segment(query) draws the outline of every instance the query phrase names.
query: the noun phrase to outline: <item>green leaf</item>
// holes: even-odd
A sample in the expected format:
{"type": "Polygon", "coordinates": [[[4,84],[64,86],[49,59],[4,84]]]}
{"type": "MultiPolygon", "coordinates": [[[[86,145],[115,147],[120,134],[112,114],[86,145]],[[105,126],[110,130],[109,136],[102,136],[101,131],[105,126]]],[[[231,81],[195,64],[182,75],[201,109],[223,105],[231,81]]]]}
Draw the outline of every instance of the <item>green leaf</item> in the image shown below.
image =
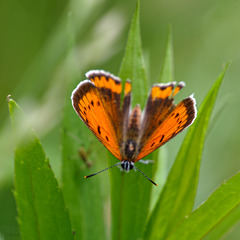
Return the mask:
{"type": "MultiPolygon", "coordinates": [[[[110,170],[111,189],[112,225],[112,239],[121,240],[130,239],[132,240],[142,238],[144,226],[145,225],[149,210],[151,190],[153,185],[138,172],[131,171],[128,173],[124,172],[120,172],[118,168],[114,168],[110,170]]],[[[141,43],[139,21],[139,1],[133,18],[130,29],[126,48],[119,75],[122,80],[131,79],[132,84],[133,107],[139,102],[143,108],[143,106],[146,100],[147,92],[148,91],[142,57],[141,43]]],[[[153,171],[156,167],[156,163],[146,165],[138,163],[136,164],[148,177],[153,178],[153,171]]],[[[109,154],[109,165],[115,164],[118,160],[109,154]]],[[[147,159],[154,159],[158,156],[149,155],[147,159]]]]}
{"type": "MultiPolygon", "coordinates": [[[[15,168],[14,185],[15,187],[14,194],[17,206],[19,227],[20,227],[21,238],[25,240],[32,239],[64,239],[62,240],[73,239],[69,216],[64,204],[62,193],[41,145],[38,139],[33,132],[26,127],[24,136],[21,140],[16,142],[15,157],[15,168]]],[[[22,119],[27,123],[20,108],[11,98],[8,103],[14,133],[14,138],[18,139],[19,128],[22,119]]]]}
{"type": "Polygon", "coordinates": [[[171,30],[170,25],[168,29],[168,30],[166,51],[163,65],[162,66],[159,79],[159,82],[167,83],[168,82],[172,82],[173,80],[173,71],[174,67],[173,62],[173,50],[172,43],[171,30]]]}
{"type": "Polygon", "coordinates": [[[147,225],[144,239],[166,239],[168,235],[181,219],[191,212],[193,206],[197,188],[201,157],[205,138],[210,118],[216,99],[220,86],[228,65],[227,65],[222,73],[216,81],[204,100],[199,111],[198,116],[194,124],[190,128],[186,136],[173,166],[170,172],[166,183],[147,225]]]}
{"type": "Polygon", "coordinates": [[[218,222],[212,227],[203,239],[206,240],[219,239],[223,236],[229,231],[231,231],[233,226],[240,221],[240,205],[239,205],[227,214],[218,222]]]}
{"type": "Polygon", "coordinates": [[[126,44],[125,54],[122,61],[119,73],[119,76],[124,83],[127,79],[131,80],[132,85],[132,89],[134,96],[132,99],[132,107],[139,103],[142,108],[145,103],[147,95],[147,83],[145,69],[144,70],[142,51],[141,45],[140,28],[139,19],[140,5],[138,0],[134,16],[133,17],[128,37],[127,46],[126,44]]]}
{"type": "MultiPolygon", "coordinates": [[[[239,206],[240,204],[240,172],[225,182],[208,198],[206,202],[193,212],[180,223],[175,230],[167,239],[170,240],[182,240],[180,239],[189,240],[196,240],[201,239],[205,236],[211,231],[218,226],[223,227],[222,221],[231,220],[226,225],[228,228],[233,225],[240,216],[239,206]]],[[[214,232],[218,235],[209,235],[210,239],[219,239],[223,233],[222,231],[228,229],[224,229],[218,228],[221,229],[220,233],[214,232]]]]}

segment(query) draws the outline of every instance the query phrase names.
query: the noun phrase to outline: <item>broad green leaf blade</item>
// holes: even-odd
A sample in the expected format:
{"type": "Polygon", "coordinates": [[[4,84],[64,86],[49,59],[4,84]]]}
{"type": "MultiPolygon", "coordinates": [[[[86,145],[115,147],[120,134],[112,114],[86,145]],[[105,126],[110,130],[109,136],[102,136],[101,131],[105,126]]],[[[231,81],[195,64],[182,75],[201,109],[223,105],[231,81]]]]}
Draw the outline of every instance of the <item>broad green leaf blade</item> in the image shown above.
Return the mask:
{"type": "MultiPolygon", "coordinates": [[[[112,223],[112,239],[117,240],[131,239],[132,240],[142,238],[144,226],[145,225],[149,210],[151,190],[153,184],[146,179],[138,172],[131,171],[128,173],[124,172],[120,172],[118,168],[114,168],[110,170],[111,189],[112,223]]],[[[146,100],[147,92],[148,91],[146,82],[146,78],[143,63],[142,56],[139,21],[139,2],[138,4],[131,25],[128,39],[124,58],[123,59],[119,75],[122,80],[130,79],[132,83],[132,93],[134,104],[133,102],[132,106],[140,102],[142,108],[146,100]]],[[[156,168],[156,163],[146,165],[139,163],[135,163],[148,177],[153,178],[153,169],[156,168]]],[[[118,160],[109,154],[109,165],[115,164],[118,160]]],[[[151,154],[147,159],[155,159],[151,154]]]]}
{"type": "Polygon", "coordinates": [[[75,239],[84,239],[88,240],[101,239],[106,239],[105,230],[105,225],[103,213],[103,198],[101,190],[101,176],[100,175],[86,180],[84,177],[85,176],[103,169],[101,163],[106,159],[104,147],[100,146],[94,141],[93,136],[89,129],[85,126],[72,107],[70,98],[72,90],[76,87],[79,82],[78,80],[68,93],[67,102],[64,111],[62,126],[63,127],[62,138],[62,170],[63,192],[65,201],[69,211],[72,225],[75,232],[75,239]]]}
{"type": "Polygon", "coordinates": [[[220,239],[228,232],[231,231],[235,224],[239,223],[240,219],[240,205],[237,206],[239,207],[237,207],[231,211],[217,223],[216,224],[206,235],[203,239],[205,240],[220,239]]]}
{"type": "Polygon", "coordinates": [[[172,82],[173,80],[173,71],[174,67],[173,62],[173,52],[172,41],[171,30],[170,25],[168,29],[167,42],[166,51],[164,61],[161,70],[159,80],[159,82],[167,83],[168,82],[172,82]]]}
{"type": "MultiPolygon", "coordinates": [[[[20,228],[21,238],[25,240],[40,239],[61,239],[65,240],[69,239],[73,239],[69,216],[64,204],[62,193],[59,187],[56,179],[52,171],[48,160],[38,139],[32,131],[26,128],[25,137],[21,142],[17,142],[15,153],[15,170],[14,183],[15,187],[14,194],[16,201],[18,213],[18,221],[20,228]]],[[[24,118],[21,110],[17,104],[12,100],[10,98],[8,104],[14,132],[14,139],[19,138],[16,135],[18,131],[20,119],[24,118]]]]}
{"type": "Polygon", "coordinates": [[[168,178],[158,202],[148,222],[145,234],[145,239],[166,239],[168,235],[181,219],[191,212],[194,202],[197,186],[200,166],[200,162],[205,138],[210,118],[220,86],[228,65],[227,65],[224,70],[216,81],[204,100],[199,111],[198,116],[194,124],[190,128],[186,136],[179,152],[176,160],[169,174],[168,178]]]}
{"type": "MultiPolygon", "coordinates": [[[[175,230],[167,239],[170,240],[182,240],[180,239],[189,240],[196,240],[201,239],[213,229],[223,222],[228,215],[234,213],[234,218],[240,217],[239,211],[240,199],[240,172],[227,181],[225,182],[209,197],[206,202],[193,212],[179,224],[175,230]]],[[[211,239],[219,239],[217,238],[208,238],[211,239]]],[[[232,223],[236,223],[235,219],[232,223]]]]}
{"type": "Polygon", "coordinates": [[[132,99],[132,107],[139,103],[142,109],[145,103],[148,90],[147,87],[147,83],[145,71],[143,63],[142,49],[141,47],[140,26],[139,19],[140,5],[138,0],[135,13],[133,17],[128,37],[127,46],[126,44],[125,54],[122,61],[120,69],[119,76],[124,83],[127,79],[131,80],[132,86],[132,91],[134,96],[132,99]]]}

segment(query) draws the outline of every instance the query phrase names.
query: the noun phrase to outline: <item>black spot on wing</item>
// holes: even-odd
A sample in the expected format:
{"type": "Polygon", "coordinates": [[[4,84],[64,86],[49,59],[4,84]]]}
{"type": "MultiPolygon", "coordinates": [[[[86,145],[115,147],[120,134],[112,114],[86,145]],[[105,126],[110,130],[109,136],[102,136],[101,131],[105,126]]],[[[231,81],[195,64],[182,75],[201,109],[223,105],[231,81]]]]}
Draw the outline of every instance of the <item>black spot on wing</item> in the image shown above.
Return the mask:
{"type": "Polygon", "coordinates": [[[97,129],[99,134],[101,134],[100,126],[99,125],[97,129]]]}
{"type": "Polygon", "coordinates": [[[170,138],[173,138],[176,134],[176,132],[174,132],[171,136],[170,138]]]}
{"type": "Polygon", "coordinates": [[[163,141],[164,137],[164,136],[163,134],[159,142],[160,143],[163,141]]]}

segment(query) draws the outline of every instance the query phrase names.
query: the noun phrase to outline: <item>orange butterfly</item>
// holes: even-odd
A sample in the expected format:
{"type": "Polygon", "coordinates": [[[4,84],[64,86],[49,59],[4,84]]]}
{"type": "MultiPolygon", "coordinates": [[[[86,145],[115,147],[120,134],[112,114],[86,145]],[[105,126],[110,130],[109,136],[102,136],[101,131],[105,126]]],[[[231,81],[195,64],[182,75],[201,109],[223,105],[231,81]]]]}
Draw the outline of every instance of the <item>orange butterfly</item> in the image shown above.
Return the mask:
{"type": "Polygon", "coordinates": [[[85,178],[93,176],[114,166],[119,165],[127,172],[133,168],[137,170],[141,173],[154,184],[157,185],[136,167],[134,163],[140,160],[170,140],[187,127],[192,124],[196,116],[197,111],[195,105],[195,100],[192,95],[184,99],[177,106],[173,102],[173,97],[186,85],[181,81],[175,88],[176,82],[164,84],[155,84],[150,91],[145,108],[142,113],[139,104],[131,110],[131,85],[130,81],[126,81],[124,89],[124,98],[121,105],[121,98],[122,86],[120,78],[102,70],[93,70],[86,73],[87,80],[82,81],[71,94],[72,104],[76,112],[81,119],[100,141],[115,157],[121,161],[110,167],[94,174],[85,177],[85,178]]]}

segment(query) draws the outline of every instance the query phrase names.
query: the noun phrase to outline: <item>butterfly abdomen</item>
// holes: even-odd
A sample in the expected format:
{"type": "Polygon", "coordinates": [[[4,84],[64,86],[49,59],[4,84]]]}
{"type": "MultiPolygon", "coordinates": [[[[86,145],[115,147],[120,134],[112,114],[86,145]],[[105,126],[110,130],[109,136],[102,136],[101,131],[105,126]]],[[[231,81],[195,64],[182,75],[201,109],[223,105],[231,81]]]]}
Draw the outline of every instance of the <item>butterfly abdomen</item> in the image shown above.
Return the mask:
{"type": "Polygon", "coordinates": [[[137,140],[139,135],[141,123],[141,110],[139,105],[136,105],[134,109],[131,112],[128,121],[127,125],[127,129],[125,141],[123,144],[124,153],[123,160],[127,160],[132,161],[135,159],[137,146],[137,140]]]}
{"type": "Polygon", "coordinates": [[[128,139],[132,139],[136,140],[138,137],[140,129],[141,121],[141,110],[139,105],[136,105],[134,109],[132,110],[130,115],[129,117],[127,129],[127,137],[128,139]]]}

